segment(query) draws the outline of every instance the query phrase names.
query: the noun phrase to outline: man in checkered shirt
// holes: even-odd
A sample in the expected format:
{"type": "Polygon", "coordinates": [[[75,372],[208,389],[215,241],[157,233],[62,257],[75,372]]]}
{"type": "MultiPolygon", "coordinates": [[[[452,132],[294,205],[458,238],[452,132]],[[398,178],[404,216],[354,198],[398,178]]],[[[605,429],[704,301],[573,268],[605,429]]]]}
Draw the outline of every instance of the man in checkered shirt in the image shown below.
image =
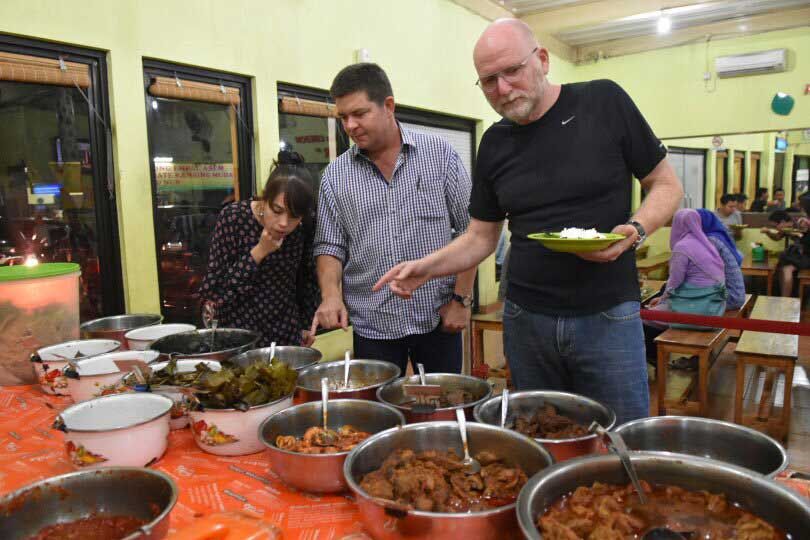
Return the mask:
{"type": "Polygon", "coordinates": [[[402,261],[423,257],[447,244],[467,228],[471,181],[457,154],[447,142],[438,137],[412,131],[399,125],[394,115],[395,105],[392,88],[384,71],[377,64],[362,63],[345,67],[334,79],[331,90],[342,125],[355,144],[326,168],[321,182],[318,205],[318,225],[314,248],[323,300],[313,319],[312,328],[347,328],[351,319],[355,357],[386,360],[397,364],[404,372],[409,358],[432,372],[460,372],[462,363],[461,332],[469,321],[475,268],[432,282],[415,293],[409,302],[394,295],[388,288],[374,293],[371,287],[389,268],[402,261]]]}

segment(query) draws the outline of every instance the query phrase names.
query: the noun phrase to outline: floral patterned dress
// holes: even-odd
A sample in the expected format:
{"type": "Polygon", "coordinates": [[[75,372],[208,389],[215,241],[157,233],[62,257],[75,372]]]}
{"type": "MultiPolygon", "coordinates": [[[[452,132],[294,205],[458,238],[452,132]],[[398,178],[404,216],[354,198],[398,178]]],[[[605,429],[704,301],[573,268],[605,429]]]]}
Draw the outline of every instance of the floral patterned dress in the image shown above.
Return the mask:
{"type": "Polygon", "coordinates": [[[258,242],[264,227],[254,218],[249,201],[239,201],[229,205],[221,211],[211,240],[207,272],[200,290],[201,299],[216,303],[216,317],[220,328],[240,328],[255,331],[262,335],[256,347],[267,347],[274,341],[279,345],[300,345],[302,341],[301,330],[308,329],[320,300],[316,277],[312,245],[314,234],[314,220],[306,220],[292,233],[286,237],[281,247],[257,264],[249,252],[258,242]]]}

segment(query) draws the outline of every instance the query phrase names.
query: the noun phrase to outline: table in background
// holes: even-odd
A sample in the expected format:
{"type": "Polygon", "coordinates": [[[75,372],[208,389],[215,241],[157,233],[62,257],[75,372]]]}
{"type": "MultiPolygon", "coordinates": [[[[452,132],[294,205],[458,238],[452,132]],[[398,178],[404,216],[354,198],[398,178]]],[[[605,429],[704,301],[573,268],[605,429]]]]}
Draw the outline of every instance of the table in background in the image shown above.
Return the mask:
{"type": "MultiPolygon", "coordinates": [[[[352,540],[370,539],[363,531],[357,507],[349,493],[342,495],[318,496],[298,492],[286,486],[271,469],[265,452],[245,456],[225,457],[205,453],[196,446],[190,429],[171,430],[167,452],[153,467],[169,475],[179,486],[179,498],[171,514],[170,526],[173,531],[190,525],[199,517],[225,511],[247,511],[282,529],[285,539],[341,539],[351,536],[352,540]]],[[[64,434],[50,428],[56,414],[71,404],[68,398],[46,396],[36,386],[0,387],[0,496],[42,479],[74,471],[66,456],[64,448],[64,434]]]]}
{"type": "Polygon", "coordinates": [[[650,272],[660,269],[668,269],[671,253],[669,252],[666,252],[642,259],[636,261],[636,265],[638,274],[641,279],[646,279],[650,272]]]}
{"type": "Polygon", "coordinates": [[[765,261],[759,262],[752,261],[751,255],[749,254],[744,256],[741,268],[743,276],[762,277],[766,277],[766,295],[771,295],[774,276],[778,259],[767,257],[765,261]]]}

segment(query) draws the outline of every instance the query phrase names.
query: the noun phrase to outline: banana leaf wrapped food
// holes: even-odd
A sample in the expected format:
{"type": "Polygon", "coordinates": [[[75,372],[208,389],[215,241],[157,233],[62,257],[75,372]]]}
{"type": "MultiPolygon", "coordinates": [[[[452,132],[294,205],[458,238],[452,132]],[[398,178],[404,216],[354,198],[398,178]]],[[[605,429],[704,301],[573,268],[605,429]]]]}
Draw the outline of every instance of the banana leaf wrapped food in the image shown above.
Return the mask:
{"type": "Polygon", "coordinates": [[[215,371],[203,363],[197,364],[193,372],[177,372],[176,361],[172,360],[166,367],[151,374],[148,381],[150,386],[163,385],[185,387],[185,393],[190,395],[193,409],[233,409],[244,410],[273,401],[292,393],[295,387],[298,375],[296,371],[276,358],[269,362],[264,360],[242,367],[223,362],[221,370],[215,371]]]}

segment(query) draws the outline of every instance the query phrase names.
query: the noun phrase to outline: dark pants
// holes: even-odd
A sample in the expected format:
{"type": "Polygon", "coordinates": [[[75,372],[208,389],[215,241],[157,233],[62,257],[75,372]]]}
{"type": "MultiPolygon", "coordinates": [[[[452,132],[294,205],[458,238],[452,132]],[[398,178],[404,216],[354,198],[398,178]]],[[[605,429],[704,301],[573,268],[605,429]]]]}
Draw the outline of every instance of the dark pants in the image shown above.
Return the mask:
{"type": "Polygon", "coordinates": [[[426,372],[441,373],[460,373],[462,365],[462,348],[461,333],[448,333],[441,331],[441,325],[433,331],[425,334],[416,334],[397,339],[387,340],[368,339],[355,333],[353,338],[354,352],[354,357],[360,359],[373,359],[389,361],[400,367],[403,376],[405,375],[408,359],[412,360],[415,372],[417,363],[423,363],[426,372]]]}

